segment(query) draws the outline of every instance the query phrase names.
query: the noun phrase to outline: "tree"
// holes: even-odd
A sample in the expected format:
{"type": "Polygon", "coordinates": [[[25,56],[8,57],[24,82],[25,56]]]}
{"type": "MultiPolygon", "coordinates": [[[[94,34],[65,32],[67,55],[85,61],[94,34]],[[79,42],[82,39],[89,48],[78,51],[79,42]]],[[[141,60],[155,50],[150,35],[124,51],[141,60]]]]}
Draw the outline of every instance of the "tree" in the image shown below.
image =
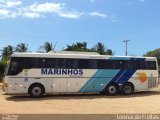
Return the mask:
{"type": "Polygon", "coordinates": [[[16,50],[18,52],[27,52],[28,50],[28,45],[24,43],[21,43],[17,45],[16,50]]]}
{"type": "Polygon", "coordinates": [[[158,62],[160,66],[160,48],[159,48],[157,49],[156,49],[152,51],[147,52],[144,56],[147,57],[156,57],[158,61],[158,62]]]}
{"type": "Polygon", "coordinates": [[[55,51],[54,50],[56,46],[56,43],[53,47],[52,42],[51,43],[47,42],[45,42],[43,46],[40,47],[40,49],[44,49],[46,53],[51,51],[55,51]]]}
{"type": "Polygon", "coordinates": [[[98,41],[97,45],[95,45],[92,49],[96,52],[97,52],[101,55],[113,55],[113,53],[111,49],[106,49],[105,45],[99,42],[98,41]]]}
{"type": "Polygon", "coordinates": [[[87,47],[87,43],[86,42],[80,43],[82,42],[76,42],[78,43],[74,43],[71,45],[67,45],[67,48],[63,50],[68,51],[75,51],[90,52],[97,52],[102,55],[113,55],[113,53],[111,49],[106,49],[105,45],[99,42],[100,43],[96,43],[98,44],[96,45],[90,49],[88,48],[87,47]]]}
{"type": "Polygon", "coordinates": [[[80,43],[82,42],[76,42],[78,43],[74,43],[71,45],[67,45],[67,49],[66,47],[65,51],[88,51],[87,47],[87,43],[86,42],[80,43]]]}
{"type": "Polygon", "coordinates": [[[113,55],[114,54],[112,50],[111,49],[107,49],[106,54],[107,55],[113,55]]]}
{"type": "MultiPolygon", "coordinates": [[[[160,48],[159,48],[157,49],[156,49],[152,51],[147,52],[144,56],[147,57],[156,57],[158,61],[158,65],[160,66],[160,48]]],[[[160,71],[159,69],[159,73],[160,75],[160,71]]]]}
{"type": "Polygon", "coordinates": [[[6,46],[8,47],[4,47],[1,51],[0,49],[1,52],[1,56],[0,57],[2,57],[2,60],[0,62],[0,82],[3,80],[5,68],[6,68],[7,62],[10,58],[14,51],[14,48],[10,45],[6,46]]]}
{"type": "Polygon", "coordinates": [[[2,82],[4,76],[5,70],[7,63],[7,61],[5,60],[1,60],[0,63],[0,82],[2,82]]]}
{"type": "Polygon", "coordinates": [[[8,46],[3,48],[3,50],[1,50],[2,55],[1,53],[2,60],[3,59],[4,59],[8,60],[13,53],[14,52],[14,48],[10,45],[8,45],[8,46]]]}

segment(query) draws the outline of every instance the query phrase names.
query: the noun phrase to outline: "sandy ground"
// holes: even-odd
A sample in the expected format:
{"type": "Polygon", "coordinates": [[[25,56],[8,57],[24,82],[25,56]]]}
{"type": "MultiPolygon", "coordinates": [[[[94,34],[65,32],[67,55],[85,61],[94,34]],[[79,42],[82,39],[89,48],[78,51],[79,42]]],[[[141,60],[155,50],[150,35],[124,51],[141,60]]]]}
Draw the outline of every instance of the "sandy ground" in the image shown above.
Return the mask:
{"type": "Polygon", "coordinates": [[[158,88],[153,90],[142,92],[137,92],[132,95],[128,96],[119,95],[115,96],[111,96],[95,94],[83,95],[52,95],[46,96],[42,98],[34,99],[27,96],[15,96],[3,95],[2,91],[0,89],[0,113],[31,114],[41,114],[39,113],[48,114],[131,114],[135,113],[140,114],[152,114],[159,113],[160,115],[160,87],[158,88]]]}

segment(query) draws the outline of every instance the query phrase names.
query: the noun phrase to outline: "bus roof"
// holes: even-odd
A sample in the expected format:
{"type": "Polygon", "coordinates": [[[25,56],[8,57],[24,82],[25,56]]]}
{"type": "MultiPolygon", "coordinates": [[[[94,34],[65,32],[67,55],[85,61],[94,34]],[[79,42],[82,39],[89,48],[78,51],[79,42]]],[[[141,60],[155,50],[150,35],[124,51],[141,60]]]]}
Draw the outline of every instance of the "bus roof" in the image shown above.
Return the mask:
{"type": "Polygon", "coordinates": [[[127,60],[127,59],[129,60],[131,58],[144,58],[150,60],[156,60],[156,57],[150,57],[134,56],[118,56],[104,55],[94,54],[90,54],[89,51],[87,55],[86,53],[84,54],[73,54],[65,53],[67,54],[63,53],[15,53],[10,56],[13,57],[31,57],[46,58],[77,58],[92,59],[111,59],[109,58],[114,59],[114,58],[116,59],[123,60],[127,60]]]}

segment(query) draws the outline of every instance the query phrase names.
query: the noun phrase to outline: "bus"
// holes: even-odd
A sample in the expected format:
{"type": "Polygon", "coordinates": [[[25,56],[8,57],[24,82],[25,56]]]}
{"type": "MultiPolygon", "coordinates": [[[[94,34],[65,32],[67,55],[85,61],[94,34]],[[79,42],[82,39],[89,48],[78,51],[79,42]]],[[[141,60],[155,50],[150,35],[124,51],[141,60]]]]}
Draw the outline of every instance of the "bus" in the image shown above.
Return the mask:
{"type": "Polygon", "coordinates": [[[119,93],[126,95],[132,94],[135,91],[143,90],[147,90],[153,88],[158,87],[158,66],[157,59],[154,57],[115,56],[101,55],[93,53],[88,53],[81,52],[83,53],[73,52],[58,52],[56,53],[14,53],[11,58],[6,70],[5,81],[3,85],[3,88],[6,93],[11,95],[20,94],[28,94],[32,97],[41,97],[45,94],[49,94],[82,93],[98,93],[102,94],[115,95],[119,93]]]}

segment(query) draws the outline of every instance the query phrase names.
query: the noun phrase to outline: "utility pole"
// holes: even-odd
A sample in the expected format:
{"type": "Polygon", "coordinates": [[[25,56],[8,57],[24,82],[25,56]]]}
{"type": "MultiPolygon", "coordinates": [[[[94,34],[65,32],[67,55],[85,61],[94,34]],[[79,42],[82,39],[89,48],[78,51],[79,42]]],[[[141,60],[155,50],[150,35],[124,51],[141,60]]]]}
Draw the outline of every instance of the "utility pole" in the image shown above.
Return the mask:
{"type": "Polygon", "coordinates": [[[124,40],[122,41],[126,43],[126,49],[125,54],[127,57],[128,53],[128,42],[131,40],[124,40]]]}

